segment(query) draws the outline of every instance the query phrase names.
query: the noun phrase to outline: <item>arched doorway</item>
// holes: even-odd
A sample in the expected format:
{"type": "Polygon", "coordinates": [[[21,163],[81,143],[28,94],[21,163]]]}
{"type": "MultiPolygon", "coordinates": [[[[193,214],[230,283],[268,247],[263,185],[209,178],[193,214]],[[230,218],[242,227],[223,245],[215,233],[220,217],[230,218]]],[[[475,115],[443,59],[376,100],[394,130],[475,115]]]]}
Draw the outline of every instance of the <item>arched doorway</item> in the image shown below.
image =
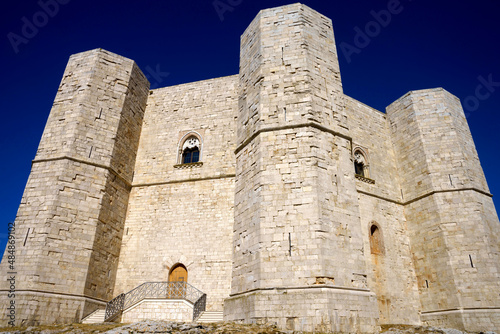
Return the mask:
{"type": "Polygon", "coordinates": [[[170,271],[169,276],[169,282],[187,282],[188,275],[186,267],[182,264],[178,264],[174,265],[170,271]]]}
{"type": "Polygon", "coordinates": [[[186,291],[186,284],[188,276],[186,267],[182,264],[178,263],[172,267],[169,273],[169,285],[167,293],[167,298],[184,298],[186,291]]]}

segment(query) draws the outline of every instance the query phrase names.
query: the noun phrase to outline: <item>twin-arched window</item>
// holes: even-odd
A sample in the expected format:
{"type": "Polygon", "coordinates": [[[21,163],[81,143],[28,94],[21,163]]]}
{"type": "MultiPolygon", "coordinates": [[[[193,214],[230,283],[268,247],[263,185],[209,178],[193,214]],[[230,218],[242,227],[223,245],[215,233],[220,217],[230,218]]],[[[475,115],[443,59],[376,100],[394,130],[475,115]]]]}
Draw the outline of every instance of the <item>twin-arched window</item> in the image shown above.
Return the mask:
{"type": "Polygon", "coordinates": [[[202,146],[201,136],[196,132],[192,132],[185,135],[181,140],[179,147],[179,153],[178,164],[185,164],[196,163],[201,161],[202,146]]]}
{"type": "Polygon", "coordinates": [[[200,153],[200,144],[198,139],[194,135],[186,140],[183,146],[182,153],[182,163],[192,163],[197,162],[199,161],[200,153]]]}

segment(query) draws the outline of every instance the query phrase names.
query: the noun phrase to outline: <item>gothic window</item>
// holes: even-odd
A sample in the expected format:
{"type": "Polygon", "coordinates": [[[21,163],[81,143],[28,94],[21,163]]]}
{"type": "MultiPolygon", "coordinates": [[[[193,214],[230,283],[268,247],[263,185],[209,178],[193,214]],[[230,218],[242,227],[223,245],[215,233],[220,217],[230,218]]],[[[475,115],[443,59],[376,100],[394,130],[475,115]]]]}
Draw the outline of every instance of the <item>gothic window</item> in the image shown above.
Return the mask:
{"type": "Polygon", "coordinates": [[[381,231],[379,227],[374,223],[370,226],[370,232],[369,230],[370,235],[369,237],[370,241],[370,245],[371,253],[374,254],[383,254],[384,252],[383,240],[381,231]]]}
{"type": "Polygon", "coordinates": [[[355,149],[354,154],[354,163],[355,175],[361,176],[362,177],[367,178],[369,177],[368,168],[368,162],[366,156],[366,155],[362,150],[358,148],[359,149],[355,149]]]}
{"type": "Polygon", "coordinates": [[[181,149],[181,156],[180,163],[183,164],[194,163],[199,162],[200,158],[201,150],[201,145],[200,140],[197,136],[193,135],[187,138],[183,143],[181,149]]]}

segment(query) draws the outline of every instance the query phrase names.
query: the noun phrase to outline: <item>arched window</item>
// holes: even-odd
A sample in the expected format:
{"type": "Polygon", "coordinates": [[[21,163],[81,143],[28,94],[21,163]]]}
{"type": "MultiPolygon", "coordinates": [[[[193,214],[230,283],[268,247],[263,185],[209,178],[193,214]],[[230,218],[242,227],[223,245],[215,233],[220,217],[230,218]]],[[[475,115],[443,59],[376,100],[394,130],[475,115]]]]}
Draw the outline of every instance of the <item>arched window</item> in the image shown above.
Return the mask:
{"type": "Polygon", "coordinates": [[[180,150],[180,159],[179,163],[182,164],[196,163],[200,161],[201,155],[201,146],[202,146],[200,138],[197,135],[191,134],[185,137],[186,139],[181,143],[180,150]]]}
{"type": "Polygon", "coordinates": [[[369,234],[370,232],[369,240],[370,238],[370,245],[371,253],[374,254],[383,254],[384,252],[384,248],[382,234],[380,228],[374,223],[371,224],[369,234]]]}
{"type": "Polygon", "coordinates": [[[365,171],[366,161],[365,156],[359,150],[354,152],[354,172],[357,176],[358,175],[365,177],[365,171]]]}
{"type": "Polygon", "coordinates": [[[356,148],[353,155],[354,157],[354,163],[355,175],[360,176],[365,178],[369,178],[369,172],[367,154],[360,148],[356,148]]]}

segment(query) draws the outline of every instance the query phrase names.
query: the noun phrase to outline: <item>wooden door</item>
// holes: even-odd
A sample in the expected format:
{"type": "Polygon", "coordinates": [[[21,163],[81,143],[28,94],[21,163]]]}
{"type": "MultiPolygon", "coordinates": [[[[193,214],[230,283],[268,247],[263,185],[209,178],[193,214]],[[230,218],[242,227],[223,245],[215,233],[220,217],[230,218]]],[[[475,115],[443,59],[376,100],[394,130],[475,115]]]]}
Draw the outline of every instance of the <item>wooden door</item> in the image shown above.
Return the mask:
{"type": "Polygon", "coordinates": [[[167,293],[168,298],[184,298],[186,290],[185,286],[185,282],[187,282],[187,270],[184,265],[178,264],[172,269],[169,275],[169,282],[177,282],[170,285],[168,295],[167,293]]]}
{"type": "Polygon", "coordinates": [[[174,268],[170,273],[169,278],[170,283],[171,282],[187,282],[187,270],[183,265],[179,265],[175,267],[174,268]]]}

